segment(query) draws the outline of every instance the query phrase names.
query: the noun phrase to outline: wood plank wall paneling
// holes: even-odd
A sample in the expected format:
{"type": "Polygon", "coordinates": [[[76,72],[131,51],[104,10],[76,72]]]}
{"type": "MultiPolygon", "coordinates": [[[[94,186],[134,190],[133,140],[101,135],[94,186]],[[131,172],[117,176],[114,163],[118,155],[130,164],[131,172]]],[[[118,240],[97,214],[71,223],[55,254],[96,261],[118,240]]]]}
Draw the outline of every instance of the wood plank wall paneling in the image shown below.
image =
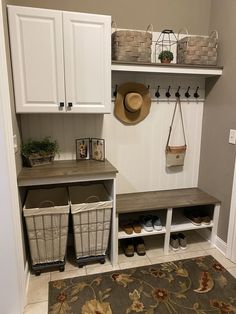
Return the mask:
{"type": "MultiPolygon", "coordinates": [[[[75,159],[75,139],[86,137],[105,137],[106,151],[106,158],[118,169],[117,182],[117,193],[156,190],[196,187],[198,182],[198,174],[200,155],[201,134],[204,96],[204,79],[187,77],[172,77],[135,73],[116,73],[113,77],[113,85],[128,81],[138,81],[150,86],[150,92],[153,100],[150,113],[145,120],[134,126],[125,126],[115,118],[113,113],[114,103],[112,103],[112,113],[107,115],[73,114],[33,114],[21,115],[23,141],[29,138],[38,139],[48,135],[58,140],[60,148],[60,160],[75,159]],[[179,84],[181,88],[181,93],[184,97],[185,88],[191,85],[191,95],[195,86],[200,86],[201,100],[197,102],[192,97],[189,102],[183,97],[182,105],[188,145],[185,164],[183,170],[165,170],[165,147],[170,123],[174,107],[174,94],[179,84]],[[172,96],[169,102],[163,95],[161,102],[156,101],[154,95],[156,85],[161,85],[164,92],[168,84],[172,86],[171,92],[172,96]]],[[[178,126],[174,125],[175,134],[172,140],[172,144],[183,144],[182,135],[178,126]]],[[[178,113],[176,121],[180,121],[178,113]]]]}

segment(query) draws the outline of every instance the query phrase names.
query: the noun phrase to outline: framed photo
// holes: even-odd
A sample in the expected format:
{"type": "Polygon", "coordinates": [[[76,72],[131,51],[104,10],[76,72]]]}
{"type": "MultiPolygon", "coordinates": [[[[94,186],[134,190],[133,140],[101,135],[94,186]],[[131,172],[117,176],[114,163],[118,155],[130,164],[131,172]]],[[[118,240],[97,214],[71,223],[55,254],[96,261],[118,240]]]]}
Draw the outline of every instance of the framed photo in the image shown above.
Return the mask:
{"type": "Polygon", "coordinates": [[[76,139],[76,160],[85,160],[90,159],[90,139],[88,138],[79,138],[81,139],[76,139]]]}
{"type": "Polygon", "coordinates": [[[94,138],[92,138],[91,141],[91,158],[95,160],[101,161],[105,161],[105,143],[104,139],[94,138]]]}

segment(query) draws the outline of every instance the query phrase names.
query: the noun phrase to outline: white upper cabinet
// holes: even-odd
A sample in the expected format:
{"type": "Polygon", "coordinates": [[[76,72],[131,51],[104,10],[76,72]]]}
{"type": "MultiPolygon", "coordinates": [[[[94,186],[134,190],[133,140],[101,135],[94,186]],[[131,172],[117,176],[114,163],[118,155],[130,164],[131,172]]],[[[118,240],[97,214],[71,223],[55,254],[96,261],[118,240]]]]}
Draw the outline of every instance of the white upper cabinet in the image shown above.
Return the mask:
{"type": "Polygon", "coordinates": [[[110,111],[111,95],[111,28],[111,20],[109,16],[105,16],[89,14],[77,13],[63,12],[64,35],[64,42],[65,74],[67,99],[71,102],[73,107],[73,111],[80,112],[105,112],[110,111]]]}
{"type": "Polygon", "coordinates": [[[110,42],[111,32],[111,18],[107,16],[67,12],[26,7],[8,6],[13,75],[15,94],[16,112],[21,113],[52,113],[56,112],[101,113],[109,113],[111,104],[111,46],[110,42]]]}

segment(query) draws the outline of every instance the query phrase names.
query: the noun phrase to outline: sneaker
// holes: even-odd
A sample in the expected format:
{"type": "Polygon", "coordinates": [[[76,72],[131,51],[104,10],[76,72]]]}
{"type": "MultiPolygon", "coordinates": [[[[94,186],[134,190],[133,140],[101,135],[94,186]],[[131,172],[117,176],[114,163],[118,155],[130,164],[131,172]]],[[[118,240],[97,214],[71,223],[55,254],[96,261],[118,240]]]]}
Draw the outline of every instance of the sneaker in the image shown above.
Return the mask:
{"type": "Polygon", "coordinates": [[[184,212],[185,217],[189,219],[194,225],[200,226],[202,221],[201,216],[200,218],[200,214],[198,210],[193,208],[191,209],[187,208],[184,212]]]}
{"type": "Polygon", "coordinates": [[[202,224],[209,225],[211,223],[211,219],[210,217],[205,210],[200,210],[200,216],[202,224]]]}
{"type": "Polygon", "coordinates": [[[176,234],[172,234],[170,237],[170,245],[172,250],[177,251],[179,248],[179,239],[177,235],[176,234]]]}
{"type": "Polygon", "coordinates": [[[187,248],[187,241],[186,236],[182,233],[178,233],[178,237],[180,248],[184,250],[187,248]]]}
{"type": "Polygon", "coordinates": [[[146,254],[146,250],[143,238],[139,237],[135,238],[134,239],[134,243],[136,251],[139,256],[144,256],[146,254]]]}
{"type": "Polygon", "coordinates": [[[160,218],[157,216],[153,216],[152,218],[152,222],[154,230],[160,231],[161,229],[162,231],[162,226],[160,218]]]}
{"type": "Polygon", "coordinates": [[[149,232],[153,231],[152,216],[150,215],[146,216],[141,216],[140,218],[142,227],[143,227],[145,231],[149,232]]]}

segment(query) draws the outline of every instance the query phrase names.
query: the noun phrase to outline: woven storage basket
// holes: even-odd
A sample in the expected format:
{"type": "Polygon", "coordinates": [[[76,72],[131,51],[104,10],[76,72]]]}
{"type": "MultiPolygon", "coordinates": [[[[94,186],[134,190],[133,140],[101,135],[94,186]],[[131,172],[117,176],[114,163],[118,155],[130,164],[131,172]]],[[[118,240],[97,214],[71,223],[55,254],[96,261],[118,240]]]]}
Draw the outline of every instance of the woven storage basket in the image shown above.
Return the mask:
{"type": "Polygon", "coordinates": [[[112,60],[118,61],[137,62],[142,62],[147,63],[151,62],[151,56],[152,34],[152,25],[149,25],[146,31],[117,30],[112,33],[112,60]]]}
{"type": "Polygon", "coordinates": [[[213,31],[210,36],[188,36],[178,40],[177,49],[177,64],[186,64],[207,65],[217,65],[217,55],[218,35],[217,31],[213,31]]]}

